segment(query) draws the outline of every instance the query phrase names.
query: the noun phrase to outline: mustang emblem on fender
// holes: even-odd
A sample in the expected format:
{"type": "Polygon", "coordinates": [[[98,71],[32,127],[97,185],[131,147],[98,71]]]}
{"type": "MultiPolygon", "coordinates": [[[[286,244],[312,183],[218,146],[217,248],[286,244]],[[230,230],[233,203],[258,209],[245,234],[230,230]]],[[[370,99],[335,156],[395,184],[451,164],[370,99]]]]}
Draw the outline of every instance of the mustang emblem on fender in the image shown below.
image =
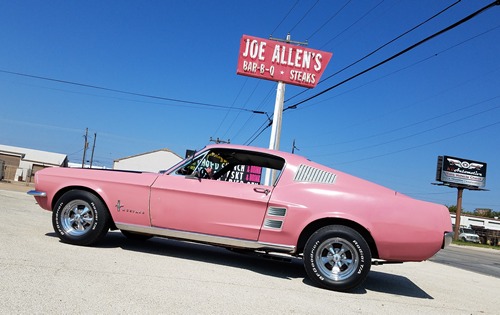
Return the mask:
{"type": "Polygon", "coordinates": [[[122,207],[123,207],[120,202],[120,200],[118,200],[116,205],[115,205],[117,209],[117,210],[119,213],[122,207]]]}

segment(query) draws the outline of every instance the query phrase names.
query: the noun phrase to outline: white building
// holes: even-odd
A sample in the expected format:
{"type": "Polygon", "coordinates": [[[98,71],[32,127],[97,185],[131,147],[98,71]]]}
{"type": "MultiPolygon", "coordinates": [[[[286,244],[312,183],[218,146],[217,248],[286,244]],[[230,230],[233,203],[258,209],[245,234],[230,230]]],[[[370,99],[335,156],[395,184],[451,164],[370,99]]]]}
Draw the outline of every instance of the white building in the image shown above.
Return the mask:
{"type": "Polygon", "coordinates": [[[24,148],[4,145],[0,145],[0,179],[11,181],[27,181],[31,182],[35,172],[46,167],[59,166],[68,166],[68,160],[67,155],[63,154],[24,148]]]}
{"type": "Polygon", "coordinates": [[[114,159],[113,169],[122,170],[130,170],[139,171],[154,172],[156,173],[162,170],[166,170],[177,163],[183,159],[178,155],[168,149],[161,149],[154,151],[148,152],[115,160],[114,159]]]}
{"type": "MultiPolygon", "coordinates": [[[[461,215],[460,218],[460,226],[463,227],[467,227],[469,228],[473,226],[476,227],[482,227],[486,229],[495,230],[500,230],[500,220],[491,218],[477,217],[473,216],[461,215]]],[[[452,213],[450,213],[451,220],[452,224],[455,224],[456,216],[456,214],[452,213]]]]}

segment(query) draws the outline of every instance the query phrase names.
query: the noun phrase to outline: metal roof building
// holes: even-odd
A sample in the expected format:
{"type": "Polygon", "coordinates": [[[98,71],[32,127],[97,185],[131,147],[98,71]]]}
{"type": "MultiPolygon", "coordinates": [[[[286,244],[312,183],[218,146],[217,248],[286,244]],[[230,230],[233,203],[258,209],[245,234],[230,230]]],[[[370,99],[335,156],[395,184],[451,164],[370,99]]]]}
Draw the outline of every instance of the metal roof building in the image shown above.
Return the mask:
{"type": "Polygon", "coordinates": [[[149,172],[158,172],[162,170],[166,170],[177,163],[183,159],[180,156],[173,152],[168,149],[164,148],[158,150],[135,155],[115,160],[114,161],[113,169],[124,170],[144,171],[149,172]]]}
{"type": "Polygon", "coordinates": [[[0,144],[0,179],[12,181],[31,181],[32,177],[37,170],[52,166],[67,166],[68,162],[68,158],[66,154],[55,153],[51,152],[18,147],[3,145],[0,144]]]}

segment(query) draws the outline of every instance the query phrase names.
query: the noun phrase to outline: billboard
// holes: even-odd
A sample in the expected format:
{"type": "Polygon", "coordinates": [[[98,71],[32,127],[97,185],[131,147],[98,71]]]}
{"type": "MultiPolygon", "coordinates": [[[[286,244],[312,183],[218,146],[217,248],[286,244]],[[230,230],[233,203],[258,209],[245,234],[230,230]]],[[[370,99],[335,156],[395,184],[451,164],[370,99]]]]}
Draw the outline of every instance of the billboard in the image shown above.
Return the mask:
{"type": "Polygon", "coordinates": [[[470,187],[477,188],[484,188],[486,183],[486,173],[487,165],[486,163],[448,156],[439,156],[437,167],[436,180],[452,186],[470,187]]]}
{"type": "Polygon", "coordinates": [[[275,81],[281,81],[285,83],[311,88],[316,86],[319,80],[332,56],[332,53],[311,49],[282,42],[243,35],[240,42],[240,47],[238,61],[237,74],[275,81]]]}

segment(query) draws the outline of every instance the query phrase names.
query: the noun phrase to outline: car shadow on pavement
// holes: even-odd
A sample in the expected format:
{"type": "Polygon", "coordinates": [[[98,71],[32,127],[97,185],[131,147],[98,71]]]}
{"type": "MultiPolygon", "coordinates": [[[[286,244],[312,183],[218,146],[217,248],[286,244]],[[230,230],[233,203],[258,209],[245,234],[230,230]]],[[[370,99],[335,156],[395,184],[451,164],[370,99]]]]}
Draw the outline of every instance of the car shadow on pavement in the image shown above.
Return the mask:
{"type": "MultiPolygon", "coordinates": [[[[349,292],[345,292],[345,294],[365,294],[369,291],[384,293],[414,298],[427,299],[433,299],[433,297],[428,294],[407,278],[403,276],[386,273],[375,271],[372,269],[363,283],[358,287],[349,292]]],[[[306,277],[303,281],[303,283],[311,286],[315,286],[310,279],[306,277]]]]}
{"type": "MultiPolygon", "coordinates": [[[[428,294],[406,277],[398,275],[375,271],[372,269],[368,275],[365,281],[362,286],[365,290],[373,291],[390,294],[423,299],[433,299],[433,297],[428,294]]],[[[359,292],[353,291],[354,294],[359,292]]],[[[358,293],[364,293],[363,291],[358,293]]]]}
{"type": "Polygon", "coordinates": [[[132,240],[125,237],[119,232],[109,232],[103,241],[94,247],[107,248],[114,248],[118,247],[128,251],[135,251],[155,255],[159,255],[197,261],[214,264],[245,269],[262,274],[285,279],[304,278],[306,274],[302,264],[302,260],[297,258],[284,260],[278,259],[266,259],[254,253],[238,252],[232,251],[221,247],[155,237],[146,241],[132,240]]]}
{"type": "MultiPolygon", "coordinates": [[[[254,253],[238,252],[215,246],[155,237],[146,241],[132,240],[125,237],[118,231],[110,231],[102,241],[92,247],[97,248],[120,248],[124,250],[178,258],[245,269],[265,275],[285,279],[303,279],[303,283],[312,287],[318,287],[308,278],[304,269],[302,259],[298,258],[287,259],[278,257],[265,257],[254,253]]],[[[347,294],[365,294],[370,291],[424,299],[434,299],[407,278],[403,276],[376,271],[372,269],[362,285],[347,294]]],[[[55,233],[46,233],[46,236],[57,237],[55,233]]]]}

